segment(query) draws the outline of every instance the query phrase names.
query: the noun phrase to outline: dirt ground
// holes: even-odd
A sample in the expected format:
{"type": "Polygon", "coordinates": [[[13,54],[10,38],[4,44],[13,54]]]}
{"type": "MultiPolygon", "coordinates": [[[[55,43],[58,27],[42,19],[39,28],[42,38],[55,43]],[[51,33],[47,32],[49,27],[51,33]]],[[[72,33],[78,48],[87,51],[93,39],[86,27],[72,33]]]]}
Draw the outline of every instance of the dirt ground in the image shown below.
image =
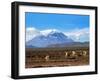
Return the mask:
{"type": "Polygon", "coordinates": [[[59,49],[53,50],[49,49],[51,50],[40,50],[42,51],[36,50],[31,50],[33,49],[29,50],[31,49],[26,50],[26,56],[25,67],[28,68],[35,68],[50,67],[59,67],[72,66],[76,66],[89,65],[89,48],[78,48],[76,49],[66,49],[68,50],[64,49],[60,50],[59,49]],[[84,56],[84,52],[85,50],[86,54],[84,56]],[[74,50],[74,53],[75,51],[74,55],[72,55],[74,50]],[[67,56],[65,56],[66,54],[67,51],[67,56]]]}

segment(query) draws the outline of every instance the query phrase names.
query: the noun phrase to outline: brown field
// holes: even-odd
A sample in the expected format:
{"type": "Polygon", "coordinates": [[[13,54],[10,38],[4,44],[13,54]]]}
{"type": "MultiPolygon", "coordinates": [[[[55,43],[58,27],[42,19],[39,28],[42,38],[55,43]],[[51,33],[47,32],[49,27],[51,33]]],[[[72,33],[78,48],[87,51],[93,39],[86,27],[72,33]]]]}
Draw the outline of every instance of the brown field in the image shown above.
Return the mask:
{"type": "Polygon", "coordinates": [[[76,66],[89,65],[89,48],[87,47],[69,47],[71,48],[65,47],[67,48],[48,48],[42,49],[44,48],[38,49],[26,48],[26,52],[25,63],[25,68],[32,68],[47,67],[57,67],[72,66],[76,66]]]}

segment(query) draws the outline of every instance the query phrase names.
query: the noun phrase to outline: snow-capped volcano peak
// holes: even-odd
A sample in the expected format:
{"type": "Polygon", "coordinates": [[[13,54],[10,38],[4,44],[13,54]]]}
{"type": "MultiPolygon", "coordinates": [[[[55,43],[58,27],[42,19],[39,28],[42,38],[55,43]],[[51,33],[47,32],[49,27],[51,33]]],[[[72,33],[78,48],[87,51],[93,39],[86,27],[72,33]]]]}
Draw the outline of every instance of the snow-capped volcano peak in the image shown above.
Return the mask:
{"type": "Polygon", "coordinates": [[[49,34],[60,33],[60,31],[56,29],[47,29],[49,30],[45,30],[41,31],[41,34],[45,36],[48,36],[49,34]]]}
{"type": "Polygon", "coordinates": [[[33,27],[28,27],[30,28],[26,28],[26,42],[28,42],[29,41],[35,37],[39,36],[43,36],[47,37],[47,36],[55,33],[59,33],[61,32],[56,29],[49,29],[40,31],[33,27]]]}
{"type": "Polygon", "coordinates": [[[33,37],[33,39],[27,42],[26,45],[27,46],[40,47],[47,47],[51,45],[58,44],[69,43],[74,41],[66,36],[66,35],[59,31],[54,29],[50,29],[48,30],[40,31],[41,35],[39,35],[35,37],[33,37]]]}

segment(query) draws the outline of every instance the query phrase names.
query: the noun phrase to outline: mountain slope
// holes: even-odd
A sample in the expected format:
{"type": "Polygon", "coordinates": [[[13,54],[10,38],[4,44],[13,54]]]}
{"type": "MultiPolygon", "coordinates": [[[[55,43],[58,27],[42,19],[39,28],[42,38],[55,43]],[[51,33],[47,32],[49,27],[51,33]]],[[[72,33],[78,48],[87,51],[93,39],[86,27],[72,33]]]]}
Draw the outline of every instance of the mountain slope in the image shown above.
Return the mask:
{"type": "Polygon", "coordinates": [[[72,42],[68,43],[56,44],[49,45],[48,47],[89,47],[89,42],[72,42]]]}
{"type": "Polygon", "coordinates": [[[50,48],[50,45],[57,44],[61,44],[75,42],[73,40],[67,37],[67,36],[60,32],[56,31],[49,31],[49,33],[45,34],[47,35],[42,34],[33,38],[33,39],[27,42],[26,41],[26,46],[28,46],[28,47],[30,46],[33,47],[31,46],[36,47],[48,47],[49,46],[50,48]]]}

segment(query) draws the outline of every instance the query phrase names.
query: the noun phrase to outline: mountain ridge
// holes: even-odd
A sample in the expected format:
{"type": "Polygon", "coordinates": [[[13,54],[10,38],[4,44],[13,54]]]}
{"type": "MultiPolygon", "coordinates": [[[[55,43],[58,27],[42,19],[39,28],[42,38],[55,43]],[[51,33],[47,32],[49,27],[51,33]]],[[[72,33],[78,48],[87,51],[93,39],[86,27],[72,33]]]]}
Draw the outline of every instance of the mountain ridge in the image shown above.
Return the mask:
{"type": "Polygon", "coordinates": [[[40,35],[35,37],[31,40],[27,42],[26,41],[26,46],[30,46],[29,45],[31,46],[40,47],[46,47],[51,44],[60,44],[65,43],[74,42],[74,41],[62,33],[60,32],[55,32],[57,31],[47,34],[49,35],[43,36],[45,35],[40,35]]]}

